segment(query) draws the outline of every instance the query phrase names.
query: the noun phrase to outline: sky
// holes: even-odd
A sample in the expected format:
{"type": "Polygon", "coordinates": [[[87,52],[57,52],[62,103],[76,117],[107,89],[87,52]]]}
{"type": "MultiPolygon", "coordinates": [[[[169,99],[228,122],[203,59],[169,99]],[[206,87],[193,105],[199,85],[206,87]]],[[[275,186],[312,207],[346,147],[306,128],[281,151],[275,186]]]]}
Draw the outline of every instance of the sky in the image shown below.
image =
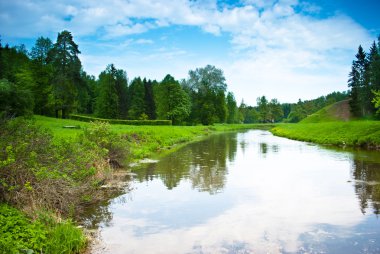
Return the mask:
{"type": "Polygon", "coordinates": [[[380,8],[380,0],[223,0],[106,0],[102,1],[84,0],[0,0],[0,32],[2,43],[8,43],[12,46],[23,44],[30,50],[39,36],[49,37],[55,43],[58,32],[65,30],[71,31],[81,52],[80,58],[85,71],[97,77],[111,62],[118,68],[126,71],[129,79],[139,76],[160,81],[169,73],[179,80],[187,78],[189,70],[204,67],[208,64],[213,65],[223,70],[229,91],[233,92],[239,105],[242,100],[249,105],[256,105],[256,98],[263,95],[270,99],[275,97],[281,102],[293,102],[315,98],[336,91],[347,91],[347,81],[352,62],[360,44],[367,51],[371,43],[380,35],[380,20],[377,13],[380,8]]]}

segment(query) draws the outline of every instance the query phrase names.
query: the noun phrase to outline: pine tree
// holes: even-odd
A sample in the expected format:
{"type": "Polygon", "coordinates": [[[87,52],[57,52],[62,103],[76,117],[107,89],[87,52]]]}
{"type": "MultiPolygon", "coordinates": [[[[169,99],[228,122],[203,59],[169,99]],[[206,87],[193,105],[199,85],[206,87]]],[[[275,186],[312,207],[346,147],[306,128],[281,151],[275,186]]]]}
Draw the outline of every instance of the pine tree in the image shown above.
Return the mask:
{"type": "Polygon", "coordinates": [[[118,118],[119,114],[119,98],[118,98],[115,84],[116,82],[116,69],[113,64],[107,66],[106,70],[102,72],[99,76],[99,81],[98,79],[99,87],[99,94],[96,101],[96,116],[103,118],[109,118],[111,119],[118,118]]]}
{"type": "Polygon", "coordinates": [[[65,30],[58,34],[57,40],[49,54],[49,60],[54,68],[53,83],[53,90],[56,118],[61,110],[62,118],[65,118],[68,112],[76,110],[76,104],[78,93],[78,88],[80,80],[81,63],[78,56],[80,53],[78,46],[73,40],[73,36],[69,31],[65,30]]]}
{"type": "Polygon", "coordinates": [[[118,98],[118,117],[122,119],[127,119],[128,113],[128,84],[127,73],[123,70],[118,68],[115,72],[115,77],[114,75],[115,83],[115,87],[118,98]]]}
{"type": "MultiPolygon", "coordinates": [[[[370,49],[368,56],[368,63],[369,61],[368,69],[368,73],[369,81],[371,92],[369,96],[371,102],[374,100],[376,91],[380,91],[380,50],[377,45],[375,41],[374,41],[370,49]]],[[[374,114],[376,111],[376,109],[373,103],[370,103],[369,107],[370,107],[372,113],[374,114]]],[[[379,39],[379,44],[380,42],[380,37],[379,39]]]]}
{"type": "Polygon", "coordinates": [[[156,119],[156,107],[154,97],[154,84],[158,84],[157,83],[156,81],[152,82],[153,81],[149,80],[148,81],[145,79],[143,80],[145,91],[145,96],[144,100],[145,100],[146,111],[145,113],[147,114],[148,118],[152,120],[156,119]]]}
{"type": "Polygon", "coordinates": [[[51,82],[53,75],[52,70],[52,66],[48,62],[49,53],[53,47],[53,43],[49,38],[39,37],[36,41],[35,45],[30,52],[30,56],[32,60],[32,69],[35,82],[35,86],[31,89],[34,96],[35,105],[34,110],[35,113],[43,115],[52,115],[54,109],[50,107],[51,101],[48,99],[51,98],[52,89],[51,82]]]}
{"type": "Polygon", "coordinates": [[[128,116],[129,119],[144,119],[148,117],[145,112],[146,112],[145,108],[146,108],[145,102],[144,97],[145,99],[145,88],[143,82],[139,76],[132,81],[130,87],[129,85],[128,94],[129,98],[128,99],[129,103],[128,116]]]}
{"type": "Polygon", "coordinates": [[[359,117],[368,115],[370,112],[370,103],[368,103],[370,98],[371,89],[369,81],[368,72],[368,62],[366,54],[361,45],[360,45],[358,49],[358,53],[355,55],[357,60],[353,60],[352,69],[349,75],[348,85],[351,89],[350,95],[351,99],[350,103],[351,111],[354,115],[359,117]]]}

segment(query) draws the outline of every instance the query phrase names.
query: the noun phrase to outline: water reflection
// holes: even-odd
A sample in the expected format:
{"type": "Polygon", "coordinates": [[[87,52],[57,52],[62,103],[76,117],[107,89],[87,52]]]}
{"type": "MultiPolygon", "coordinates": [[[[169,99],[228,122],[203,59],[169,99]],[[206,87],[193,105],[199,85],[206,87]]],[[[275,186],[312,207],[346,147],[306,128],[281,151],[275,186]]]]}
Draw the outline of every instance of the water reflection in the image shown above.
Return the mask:
{"type": "Polygon", "coordinates": [[[379,214],[380,208],[380,160],[378,152],[370,151],[359,151],[354,153],[353,166],[352,164],[353,177],[355,180],[355,191],[359,199],[361,211],[364,215],[368,210],[373,210],[374,214],[379,214]]]}
{"type": "Polygon", "coordinates": [[[137,174],[137,178],[140,182],[147,181],[151,181],[156,178],[161,179],[165,185],[169,190],[175,188],[183,180],[190,180],[193,188],[201,191],[205,191],[211,194],[217,193],[223,190],[226,180],[227,169],[226,164],[233,161],[236,155],[237,147],[237,133],[231,133],[223,135],[215,135],[212,139],[189,145],[185,147],[178,152],[172,155],[166,157],[156,164],[151,164],[145,169],[138,168],[133,171],[137,174]]]}
{"type": "Polygon", "coordinates": [[[126,203],[113,202],[110,206],[113,216],[110,223],[102,225],[101,235],[106,246],[105,253],[380,253],[380,222],[374,214],[378,214],[379,194],[379,152],[372,152],[325,149],[318,146],[276,137],[267,132],[259,131],[252,131],[242,134],[230,134],[214,136],[205,141],[187,146],[157,163],[135,170],[137,175],[133,185],[134,189],[129,195],[133,195],[133,200],[126,203]]]}

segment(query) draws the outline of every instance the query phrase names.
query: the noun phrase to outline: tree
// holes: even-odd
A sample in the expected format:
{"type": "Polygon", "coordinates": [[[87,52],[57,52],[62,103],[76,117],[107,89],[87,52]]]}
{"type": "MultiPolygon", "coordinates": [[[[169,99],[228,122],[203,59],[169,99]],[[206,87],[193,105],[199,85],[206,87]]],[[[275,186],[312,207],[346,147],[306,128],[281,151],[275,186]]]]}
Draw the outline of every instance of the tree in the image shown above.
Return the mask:
{"type": "Polygon", "coordinates": [[[50,82],[53,76],[52,72],[52,68],[48,61],[49,53],[53,47],[53,43],[49,38],[39,37],[36,41],[35,45],[29,54],[32,60],[31,68],[35,83],[34,82],[35,86],[31,88],[34,98],[35,105],[34,110],[35,113],[43,115],[50,115],[52,112],[49,99],[52,92],[52,88],[50,82]]]}
{"type": "Polygon", "coordinates": [[[122,119],[127,119],[128,115],[128,83],[127,74],[124,70],[120,69],[116,69],[114,73],[115,85],[116,92],[118,97],[118,117],[122,119]]]}
{"type": "Polygon", "coordinates": [[[269,121],[269,112],[268,101],[265,96],[264,96],[257,98],[257,109],[259,114],[259,118],[260,122],[264,122],[262,123],[269,121]]]}
{"type": "Polygon", "coordinates": [[[117,95],[116,87],[115,86],[116,80],[115,75],[116,77],[116,69],[113,64],[107,66],[106,70],[102,72],[99,76],[99,94],[96,101],[96,116],[104,118],[117,118],[119,114],[119,99],[117,95]]]}
{"type": "Polygon", "coordinates": [[[78,87],[80,80],[81,63],[78,56],[80,53],[78,46],[73,40],[72,34],[69,31],[65,30],[58,34],[57,40],[49,54],[49,60],[54,68],[53,83],[53,87],[52,91],[54,96],[54,100],[56,116],[57,118],[60,111],[62,114],[62,118],[65,118],[67,113],[76,110],[75,105],[78,94],[78,87]]]}
{"type": "Polygon", "coordinates": [[[23,87],[21,87],[16,84],[5,79],[1,79],[0,82],[0,119],[8,118],[13,117],[24,115],[31,115],[33,108],[33,98],[31,92],[23,87]]]}
{"type": "Polygon", "coordinates": [[[159,119],[163,119],[172,120],[173,124],[177,125],[182,123],[189,115],[191,110],[191,104],[189,95],[184,91],[178,81],[175,80],[172,76],[168,74],[158,85],[155,90],[155,99],[157,107],[157,115],[159,119]]]}
{"type": "Polygon", "coordinates": [[[144,79],[143,81],[145,90],[145,95],[144,99],[146,108],[146,113],[149,119],[153,120],[156,119],[156,108],[154,96],[154,88],[157,84],[157,81],[153,81],[144,79]]]}
{"type": "Polygon", "coordinates": [[[226,114],[225,93],[227,86],[225,82],[225,78],[221,69],[218,69],[214,66],[208,65],[203,68],[198,68],[194,71],[190,69],[189,74],[189,79],[184,82],[186,90],[190,91],[193,104],[192,113],[193,120],[197,123],[199,122],[205,125],[208,125],[218,121],[224,121],[226,114]]]}
{"type": "Polygon", "coordinates": [[[373,91],[374,95],[374,97],[372,101],[374,104],[374,106],[377,110],[376,114],[377,113],[379,116],[380,114],[380,91],[373,91]]]}
{"type": "Polygon", "coordinates": [[[128,100],[130,104],[129,103],[128,117],[131,119],[143,119],[148,117],[145,110],[146,105],[145,104],[145,89],[144,84],[140,77],[134,79],[129,87],[128,92],[128,96],[129,96],[128,100]]]}
{"type": "MultiPolygon", "coordinates": [[[[371,102],[373,101],[375,97],[375,93],[371,91],[373,91],[380,91],[380,47],[379,49],[380,43],[380,36],[378,39],[378,46],[374,41],[370,49],[368,56],[368,60],[369,64],[368,67],[368,71],[369,85],[371,90],[369,101],[371,102]]],[[[374,114],[376,110],[375,108],[372,104],[367,106],[372,110],[372,114],[373,112],[374,114]]]]}
{"type": "Polygon", "coordinates": [[[269,110],[268,116],[268,120],[271,122],[276,122],[280,121],[283,117],[284,113],[281,105],[278,101],[277,99],[273,99],[269,102],[268,107],[268,112],[269,110]]]}
{"type": "Polygon", "coordinates": [[[357,59],[353,61],[351,73],[350,71],[349,75],[348,86],[351,87],[351,91],[350,95],[351,99],[350,103],[351,111],[355,116],[363,116],[367,115],[369,109],[367,101],[370,97],[368,97],[369,88],[369,84],[368,79],[366,72],[368,68],[368,63],[365,51],[363,49],[360,44],[358,49],[358,53],[355,55],[357,59]]]}
{"type": "Polygon", "coordinates": [[[228,92],[226,99],[227,109],[227,123],[235,123],[239,122],[239,118],[237,104],[234,96],[232,92],[228,92]]]}
{"type": "Polygon", "coordinates": [[[32,49],[29,55],[30,55],[31,59],[36,62],[41,66],[47,65],[48,61],[49,53],[53,47],[53,43],[52,42],[49,38],[45,38],[41,36],[36,40],[35,45],[32,49]]]}
{"type": "Polygon", "coordinates": [[[94,76],[90,75],[88,75],[85,71],[81,70],[81,77],[80,84],[78,87],[78,102],[77,109],[78,113],[91,114],[95,113],[95,109],[96,99],[98,95],[98,84],[94,76]]]}

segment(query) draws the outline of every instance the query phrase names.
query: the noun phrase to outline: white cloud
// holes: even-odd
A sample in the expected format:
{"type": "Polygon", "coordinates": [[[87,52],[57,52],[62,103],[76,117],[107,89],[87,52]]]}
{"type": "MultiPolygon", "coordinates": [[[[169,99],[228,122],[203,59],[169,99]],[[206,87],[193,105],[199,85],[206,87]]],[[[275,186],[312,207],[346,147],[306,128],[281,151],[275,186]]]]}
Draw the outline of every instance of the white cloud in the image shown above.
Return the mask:
{"type": "MultiPolygon", "coordinates": [[[[13,0],[15,1],[0,1],[0,12],[1,34],[5,37],[36,37],[41,35],[54,34],[63,29],[69,29],[76,36],[97,36],[97,40],[109,40],[124,39],[133,34],[142,34],[158,28],[173,25],[198,26],[205,32],[218,36],[225,33],[230,35],[231,50],[222,53],[229,53],[228,65],[207,56],[209,63],[224,67],[227,79],[232,82],[231,86],[242,90],[231,89],[237,94],[241,94],[248,89],[254,93],[252,86],[259,91],[260,86],[275,89],[279,82],[278,77],[281,72],[281,83],[295,94],[300,86],[307,87],[307,91],[315,91],[315,86],[319,88],[318,92],[333,91],[344,87],[350,63],[358,44],[367,44],[370,40],[370,33],[349,17],[342,14],[323,18],[316,18],[309,14],[322,11],[318,6],[294,0],[265,1],[261,0],[244,0],[240,6],[218,6],[217,0],[201,1],[180,0],[176,1],[162,0],[150,0],[130,1],[116,0],[103,2],[86,0],[59,0],[52,2],[13,0]],[[256,70],[261,70],[259,74],[252,75],[256,70]],[[303,12],[297,12],[295,7],[299,7],[303,12]],[[311,74],[310,69],[315,70],[311,74]]],[[[184,55],[177,55],[177,64],[186,59],[184,55]]],[[[150,44],[149,38],[134,43],[150,44]]],[[[170,72],[172,67],[163,62],[161,67],[167,67],[170,72]]],[[[255,93],[249,101],[254,102],[253,96],[261,96],[255,93]]],[[[277,92],[266,91],[269,95],[277,92]]],[[[94,40],[94,44],[100,43],[94,40]]]]}

